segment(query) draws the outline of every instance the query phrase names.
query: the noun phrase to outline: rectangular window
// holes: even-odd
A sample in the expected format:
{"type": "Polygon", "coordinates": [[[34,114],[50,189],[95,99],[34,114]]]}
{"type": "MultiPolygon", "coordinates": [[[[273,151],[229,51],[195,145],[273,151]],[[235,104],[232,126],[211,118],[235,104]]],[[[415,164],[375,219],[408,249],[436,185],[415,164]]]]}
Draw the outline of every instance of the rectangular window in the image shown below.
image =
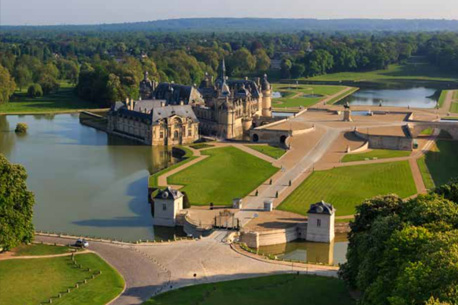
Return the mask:
{"type": "Polygon", "coordinates": [[[163,211],[166,211],[167,206],[165,205],[167,204],[163,204],[162,207],[163,207],[163,211]]]}
{"type": "Polygon", "coordinates": [[[317,227],[321,227],[321,219],[317,219],[317,227]]]}
{"type": "Polygon", "coordinates": [[[161,140],[164,136],[164,132],[161,131],[160,134],[160,135],[161,140]]]}
{"type": "Polygon", "coordinates": [[[190,128],[188,128],[188,136],[192,136],[192,129],[190,128]]]}

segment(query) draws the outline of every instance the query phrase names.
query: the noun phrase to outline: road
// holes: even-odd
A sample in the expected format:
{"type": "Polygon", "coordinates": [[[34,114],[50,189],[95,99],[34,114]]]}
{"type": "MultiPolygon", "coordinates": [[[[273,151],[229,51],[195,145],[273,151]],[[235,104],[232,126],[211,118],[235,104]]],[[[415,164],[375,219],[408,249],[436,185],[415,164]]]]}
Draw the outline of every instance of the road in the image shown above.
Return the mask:
{"type": "MultiPolygon", "coordinates": [[[[110,304],[117,305],[124,305],[141,304],[157,293],[189,285],[252,277],[280,273],[286,273],[299,271],[312,273],[324,276],[337,276],[337,271],[330,267],[308,265],[307,269],[289,265],[284,265],[261,261],[238,253],[231,249],[230,245],[223,241],[227,231],[217,231],[209,237],[196,241],[183,241],[167,243],[131,245],[117,244],[102,242],[90,242],[90,249],[98,254],[120,272],[126,281],[126,288],[119,298],[110,304]]],[[[66,238],[37,236],[35,240],[51,243],[67,244],[74,241],[66,238]]]]}

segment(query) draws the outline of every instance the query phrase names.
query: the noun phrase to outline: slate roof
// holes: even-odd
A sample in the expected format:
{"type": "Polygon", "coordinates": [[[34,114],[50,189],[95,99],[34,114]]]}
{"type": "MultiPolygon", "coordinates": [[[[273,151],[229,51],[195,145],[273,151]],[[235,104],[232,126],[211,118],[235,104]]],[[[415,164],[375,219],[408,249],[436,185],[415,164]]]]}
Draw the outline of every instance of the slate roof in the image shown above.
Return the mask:
{"type": "Polygon", "coordinates": [[[192,98],[192,92],[194,88],[191,86],[169,83],[160,83],[155,90],[152,95],[154,99],[159,99],[168,100],[168,104],[179,104],[182,100],[186,105],[192,98]]]}
{"type": "Polygon", "coordinates": [[[184,196],[181,192],[170,187],[167,187],[167,188],[158,192],[154,198],[159,199],[169,199],[173,200],[178,199],[184,196]]]}
{"type": "Polygon", "coordinates": [[[311,205],[310,208],[307,213],[314,214],[323,214],[330,215],[335,212],[334,206],[330,204],[323,201],[321,201],[317,203],[311,205]]]}
{"type": "Polygon", "coordinates": [[[168,106],[156,108],[153,108],[152,115],[152,122],[155,123],[162,119],[170,117],[173,115],[178,115],[178,116],[190,118],[193,122],[199,122],[193,110],[191,105],[168,105],[168,106]]]}

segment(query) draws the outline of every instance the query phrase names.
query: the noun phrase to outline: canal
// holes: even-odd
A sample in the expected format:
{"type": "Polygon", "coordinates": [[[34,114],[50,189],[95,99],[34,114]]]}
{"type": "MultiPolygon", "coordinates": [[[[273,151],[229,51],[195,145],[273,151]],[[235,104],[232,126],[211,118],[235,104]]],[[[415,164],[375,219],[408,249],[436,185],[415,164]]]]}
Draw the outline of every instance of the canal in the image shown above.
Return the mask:
{"type": "Polygon", "coordinates": [[[36,230],[68,233],[76,235],[84,235],[113,238],[133,241],[140,239],[152,239],[154,235],[150,209],[147,199],[147,181],[149,175],[177,161],[170,151],[153,147],[138,145],[122,139],[109,137],[106,133],[79,124],[79,114],[0,116],[0,153],[4,154],[11,162],[24,165],[28,173],[27,187],[35,193],[34,223],[36,230]],[[29,127],[27,135],[17,135],[14,131],[17,122],[25,122],[29,127]]]}

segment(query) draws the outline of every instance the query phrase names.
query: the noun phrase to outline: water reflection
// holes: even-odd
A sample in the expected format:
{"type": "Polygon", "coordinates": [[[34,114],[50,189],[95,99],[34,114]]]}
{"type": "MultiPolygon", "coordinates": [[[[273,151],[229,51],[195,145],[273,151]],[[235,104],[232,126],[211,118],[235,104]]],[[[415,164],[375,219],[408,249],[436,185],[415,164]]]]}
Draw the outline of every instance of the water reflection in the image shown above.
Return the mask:
{"type": "Polygon", "coordinates": [[[439,90],[423,87],[416,87],[414,88],[385,89],[375,88],[370,88],[360,89],[350,96],[342,100],[337,104],[343,104],[347,102],[352,105],[378,106],[380,103],[384,106],[410,107],[419,108],[434,108],[438,99],[439,94],[439,90]]]}
{"type": "Polygon", "coordinates": [[[103,132],[81,125],[77,114],[55,115],[0,116],[0,150],[11,162],[23,164],[29,173],[28,186],[36,195],[34,222],[37,230],[60,232],[130,240],[153,239],[152,219],[147,199],[147,179],[149,174],[157,171],[176,161],[169,150],[139,145],[116,137],[109,137],[103,132]],[[17,122],[24,122],[29,125],[28,134],[20,138],[13,132],[17,122]]]}
{"type": "Polygon", "coordinates": [[[269,255],[275,255],[278,259],[299,261],[318,264],[337,265],[346,262],[346,254],[348,243],[344,234],[338,234],[332,243],[318,243],[302,241],[294,241],[289,243],[269,246],[260,247],[258,250],[258,254],[269,255]]]}

